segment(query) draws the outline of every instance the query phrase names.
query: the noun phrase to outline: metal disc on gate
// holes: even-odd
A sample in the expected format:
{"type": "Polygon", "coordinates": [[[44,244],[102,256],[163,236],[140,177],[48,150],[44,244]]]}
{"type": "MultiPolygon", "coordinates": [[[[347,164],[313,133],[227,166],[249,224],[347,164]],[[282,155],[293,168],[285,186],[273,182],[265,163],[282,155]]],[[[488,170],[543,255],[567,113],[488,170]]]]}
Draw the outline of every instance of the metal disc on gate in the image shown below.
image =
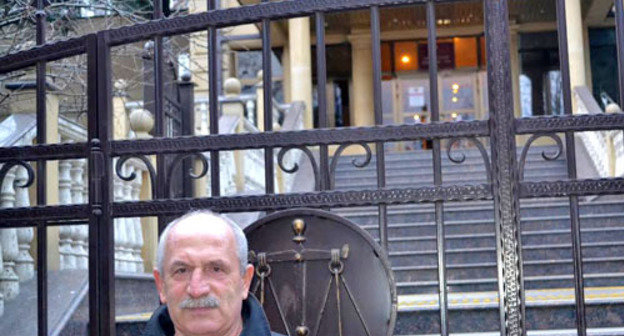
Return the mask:
{"type": "Polygon", "coordinates": [[[275,213],[261,219],[244,229],[249,241],[250,261],[256,268],[256,274],[250,290],[261,302],[271,325],[272,330],[286,335],[311,336],[365,336],[392,335],[397,311],[397,301],[394,279],[386,255],[368,233],[349,221],[325,211],[310,209],[295,209],[275,213]]]}

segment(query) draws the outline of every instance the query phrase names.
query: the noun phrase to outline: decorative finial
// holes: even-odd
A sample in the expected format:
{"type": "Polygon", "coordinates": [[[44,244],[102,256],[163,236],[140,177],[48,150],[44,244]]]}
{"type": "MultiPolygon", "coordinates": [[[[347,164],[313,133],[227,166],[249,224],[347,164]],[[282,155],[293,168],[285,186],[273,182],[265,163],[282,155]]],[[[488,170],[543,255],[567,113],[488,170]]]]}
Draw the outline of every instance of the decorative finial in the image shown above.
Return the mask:
{"type": "Polygon", "coordinates": [[[307,239],[303,235],[306,229],[306,225],[304,221],[303,220],[298,218],[294,220],[292,225],[294,233],[295,233],[295,237],[293,237],[293,241],[297,243],[301,243],[305,241],[307,239]]]}
{"type": "Polygon", "coordinates": [[[225,80],[223,88],[224,90],[225,96],[229,97],[238,96],[241,94],[242,88],[241,82],[236,78],[232,77],[230,77],[225,80]]]}
{"type": "Polygon", "coordinates": [[[305,326],[298,326],[296,329],[296,335],[299,336],[307,336],[309,333],[309,328],[305,326]]]}
{"type": "Polygon", "coordinates": [[[135,132],[136,136],[140,139],[150,138],[152,137],[148,134],[154,126],[154,118],[151,113],[147,110],[143,109],[134,109],[129,115],[129,120],[131,129],[135,132]]]}

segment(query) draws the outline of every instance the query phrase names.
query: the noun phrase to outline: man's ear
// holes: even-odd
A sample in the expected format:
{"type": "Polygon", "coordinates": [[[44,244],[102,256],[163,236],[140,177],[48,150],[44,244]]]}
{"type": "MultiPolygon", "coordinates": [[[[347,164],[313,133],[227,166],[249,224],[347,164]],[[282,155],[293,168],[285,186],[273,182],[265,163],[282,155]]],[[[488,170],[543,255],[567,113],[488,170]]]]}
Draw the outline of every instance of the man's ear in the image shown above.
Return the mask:
{"type": "Polygon", "coordinates": [[[250,286],[254,275],[254,271],[255,269],[253,265],[252,264],[248,264],[243,275],[243,299],[247,299],[249,291],[250,286]]]}
{"type": "Polygon", "coordinates": [[[164,290],[165,284],[164,285],[164,280],[162,276],[156,268],[152,271],[154,276],[156,286],[159,294],[160,300],[162,304],[166,304],[166,298],[164,290]]]}

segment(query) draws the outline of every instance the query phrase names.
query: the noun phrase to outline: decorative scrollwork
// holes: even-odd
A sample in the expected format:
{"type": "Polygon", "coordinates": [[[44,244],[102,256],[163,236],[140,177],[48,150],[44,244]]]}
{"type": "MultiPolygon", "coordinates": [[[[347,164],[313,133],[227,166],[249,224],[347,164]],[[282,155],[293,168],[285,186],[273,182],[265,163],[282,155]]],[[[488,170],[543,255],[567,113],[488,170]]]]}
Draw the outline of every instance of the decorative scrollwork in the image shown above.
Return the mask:
{"type": "Polygon", "coordinates": [[[154,168],[149,158],[144,155],[125,155],[120,157],[119,158],[115,166],[115,172],[119,178],[125,181],[133,181],[136,177],[136,173],[134,172],[127,176],[124,176],[122,169],[123,165],[130,159],[133,158],[138,159],[144,163],[148,171],[151,184],[151,189],[152,197],[156,197],[156,185],[155,181],[156,173],[154,168]]]}
{"type": "Polygon", "coordinates": [[[26,169],[28,178],[22,185],[15,185],[16,187],[23,188],[27,188],[31,186],[34,180],[34,171],[29,163],[22,160],[10,160],[5,162],[0,171],[0,190],[2,187],[2,185],[7,174],[11,169],[17,166],[20,166],[26,169]]]}
{"type": "Polygon", "coordinates": [[[285,165],[284,158],[287,153],[293,149],[297,149],[303,152],[308,158],[311,164],[313,171],[315,183],[315,190],[320,190],[320,186],[319,169],[315,158],[313,154],[310,149],[305,146],[289,146],[285,147],[282,147],[278,153],[277,161],[280,168],[285,172],[289,174],[293,174],[299,170],[299,166],[297,162],[293,163],[292,167],[288,168],[285,165]]]}
{"type": "Polygon", "coordinates": [[[446,152],[447,150],[447,155],[450,161],[456,164],[460,164],[464,162],[466,158],[465,153],[460,153],[460,156],[453,156],[452,154],[453,146],[457,143],[462,139],[466,139],[470,142],[477,147],[482,157],[486,171],[487,179],[488,183],[492,183],[491,165],[487,151],[481,141],[474,137],[461,137],[459,138],[453,138],[448,142],[446,152]]]}
{"type": "Polygon", "coordinates": [[[563,143],[559,136],[553,133],[549,133],[545,134],[535,134],[530,137],[527,141],[521,153],[519,161],[519,181],[524,181],[524,170],[526,161],[526,157],[529,149],[532,143],[536,140],[540,138],[545,137],[549,138],[555,141],[557,148],[556,152],[552,153],[547,153],[546,151],[542,151],[542,157],[547,161],[551,161],[555,160],[559,158],[563,152],[563,143]]]}
{"type": "Polygon", "coordinates": [[[353,144],[343,144],[338,147],[333,156],[330,163],[330,189],[334,189],[335,185],[335,172],[338,160],[346,148],[354,145],[362,147],[366,151],[365,156],[361,161],[355,158],[351,161],[353,165],[357,168],[363,168],[367,166],[371,162],[372,156],[372,152],[370,146],[366,143],[355,143],[353,144]]]}
{"type": "Polygon", "coordinates": [[[188,174],[192,179],[199,179],[207,175],[209,167],[209,164],[205,156],[201,153],[183,153],[185,154],[180,154],[175,157],[171,166],[168,172],[167,179],[167,190],[170,196],[172,196],[171,183],[172,178],[173,174],[178,168],[184,160],[194,157],[200,161],[202,165],[202,168],[199,174],[195,174],[192,167],[189,169],[188,174]]]}

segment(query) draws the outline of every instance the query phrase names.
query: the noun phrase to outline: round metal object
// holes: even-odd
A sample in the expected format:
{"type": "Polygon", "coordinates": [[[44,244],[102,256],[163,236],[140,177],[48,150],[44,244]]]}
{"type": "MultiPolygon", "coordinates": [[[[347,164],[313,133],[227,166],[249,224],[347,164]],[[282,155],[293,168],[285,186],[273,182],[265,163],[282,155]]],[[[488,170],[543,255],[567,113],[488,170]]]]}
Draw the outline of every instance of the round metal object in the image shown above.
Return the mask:
{"type": "MultiPolygon", "coordinates": [[[[263,306],[273,330],[282,334],[299,335],[305,331],[304,335],[315,336],[327,335],[358,336],[392,335],[397,314],[397,299],[394,278],[385,253],[369,234],[348,220],[325,211],[313,209],[293,209],[272,214],[259,220],[245,229],[249,242],[250,255],[255,256],[265,252],[266,258],[262,261],[271,267],[271,274],[262,281],[256,277],[250,289],[257,297],[264,299],[263,306]]],[[[249,261],[258,266],[257,257],[249,261]]]]}

